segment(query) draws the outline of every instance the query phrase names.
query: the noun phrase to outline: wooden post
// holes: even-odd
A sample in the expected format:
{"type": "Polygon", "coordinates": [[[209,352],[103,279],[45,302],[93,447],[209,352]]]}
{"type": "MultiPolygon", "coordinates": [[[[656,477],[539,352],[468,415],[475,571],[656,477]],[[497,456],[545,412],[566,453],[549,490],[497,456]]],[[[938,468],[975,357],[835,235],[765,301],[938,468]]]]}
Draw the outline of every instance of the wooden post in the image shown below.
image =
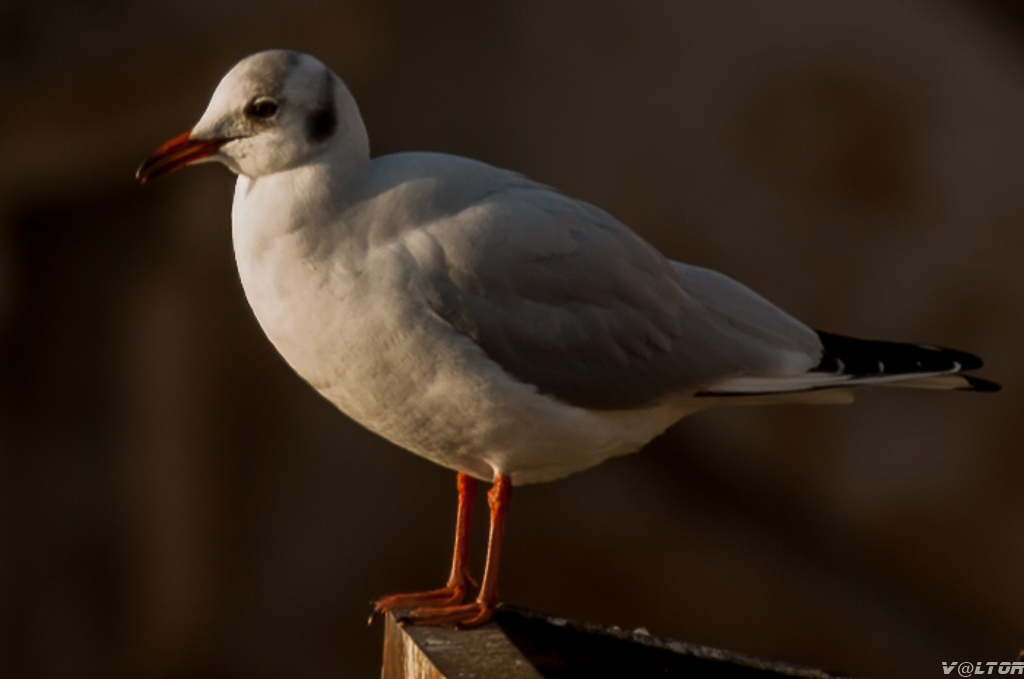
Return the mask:
{"type": "Polygon", "coordinates": [[[621,677],[631,679],[682,677],[700,677],[704,679],[753,679],[784,676],[805,679],[850,679],[848,675],[756,658],[729,651],[652,636],[643,629],[631,630],[595,625],[542,614],[515,607],[503,606],[492,623],[477,629],[461,631],[443,628],[400,626],[389,613],[386,623],[382,679],[542,679],[546,677],[621,677]]]}
{"type": "Polygon", "coordinates": [[[504,679],[544,679],[530,662],[494,622],[473,630],[456,630],[447,628],[400,626],[389,613],[386,620],[382,679],[487,679],[493,677],[504,679]]]}

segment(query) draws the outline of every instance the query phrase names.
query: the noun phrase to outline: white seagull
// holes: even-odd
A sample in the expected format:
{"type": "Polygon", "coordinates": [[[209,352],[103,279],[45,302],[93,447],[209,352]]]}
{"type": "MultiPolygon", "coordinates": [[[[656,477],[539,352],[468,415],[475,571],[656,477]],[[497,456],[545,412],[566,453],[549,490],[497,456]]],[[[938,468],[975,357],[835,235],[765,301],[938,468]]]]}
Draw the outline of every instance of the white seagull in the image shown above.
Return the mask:
{"type": "Polygon", "coordinates": [[[340,77],[308,54],[273,49],[245,58],[225,75],[195,128],[157,148],[136,173],[143,182],[198,161],[218,160],[238,175],[231,218],[235,256],[246,296],[264,332],[291,367],[342,412],[395,444],[458,472],[459,506],[453,569],[446,587],[430,592],[386,596],[374,602],[376,611],[403,610],[406,623],[473,627],[491,620],[498,602],[496,583],[504,525],[513,485],[550,481],[636,450],[684,416],[716,405],[782,402],[849,402],[852,387],[887,386],[994,391],[999,385],[960,373],[982,366],[974,355],[936,347],[860,340],[815,331],[743,285],[714,271],[669,260],[607,212],[519,175],[471,159],[436,153],[400,153],[371,159],[366,130],[353,97],[340,77]],[[464,603],[472,584],[467,552],[476,480],[492,481],[490,538],[484,575],[476,601],[464,603]]]}

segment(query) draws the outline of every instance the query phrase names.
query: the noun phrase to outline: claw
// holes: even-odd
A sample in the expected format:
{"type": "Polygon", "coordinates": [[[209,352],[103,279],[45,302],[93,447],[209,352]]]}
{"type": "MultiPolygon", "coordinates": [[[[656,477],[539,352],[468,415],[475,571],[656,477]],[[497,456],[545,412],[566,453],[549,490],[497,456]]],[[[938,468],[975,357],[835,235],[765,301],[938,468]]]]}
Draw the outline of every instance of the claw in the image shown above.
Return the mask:
{"type": "Polygon", "coordinates": [[[464,601],[467,589],[463,586],[449,586],[441,589],[418,593],[399,594],[381,597],[371,602],[374,608],[374,615],[396,610],[411,609],[415,610],[420,609],[439,608],[455,606],[460,604],[464,601]]]}
{"type": "Polygon", "coordinates": [[[491,620],[497,611],[495,606],[478,602],[469,604],[439,608],[423,608],[409,611],[400,619],[400,623],[416,626],[452,627],[460,629],[468,629],[482,626],[491,620]]]}

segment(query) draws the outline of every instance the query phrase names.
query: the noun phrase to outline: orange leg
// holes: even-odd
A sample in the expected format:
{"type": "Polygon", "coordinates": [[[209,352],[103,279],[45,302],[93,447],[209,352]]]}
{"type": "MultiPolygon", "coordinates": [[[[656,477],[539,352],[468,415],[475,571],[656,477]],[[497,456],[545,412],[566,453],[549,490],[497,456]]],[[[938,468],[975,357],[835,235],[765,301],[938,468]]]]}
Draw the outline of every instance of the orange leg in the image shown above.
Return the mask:
{"type": "Polygon", "coordinates": [[[434,608],[454,606],[463,603],[469,587],[477,584],[471,574],[469,552],[473,508],[478,480],[460,472],[457,477],[457,484],[459,495],[456,535],[452,569],[447,585],[443,588],[425,592],[393,595],[381,597],[373,602],[374,615],[393,610],[434,608]]]}
{"type": "Polygon", "coordinates": [[[410,611],[403,619],[405,623],[415,625],[448,626],[463,628],[471,628],[485,624],[494,616],[498,602],[497,587],[498,570],[506,518],[511,500],[512,484],[509,475],[498,474],[488,495],[491,519],[487,558],[483,582],[475,603],[434,608],[422,608],[410,611]]]}

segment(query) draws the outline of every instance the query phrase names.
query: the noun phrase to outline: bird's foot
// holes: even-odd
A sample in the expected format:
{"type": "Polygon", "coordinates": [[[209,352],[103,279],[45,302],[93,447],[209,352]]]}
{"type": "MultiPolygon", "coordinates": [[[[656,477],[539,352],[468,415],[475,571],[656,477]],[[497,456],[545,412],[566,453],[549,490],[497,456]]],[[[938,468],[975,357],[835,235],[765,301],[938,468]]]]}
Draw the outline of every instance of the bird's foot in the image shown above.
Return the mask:
{"type": "Polygon", "coordinates": [[[426,592],[398,594],[381,597],[372,602],[373,610],[369,620],[371,623],[376,616],[385,614],[390,611],[409,610],[413,611],[428,610],[439,608],[449,608],[461,605],[465,598],[468,589],[463,585],[449,585],[443,588],[426,592]]]}
{"type": "Polygon", "coordinates": [[[399,622],[404,625],[446,627],[452,627],[460,629],[467,629],[482,626],[491,620],[496,612],[496,604],[477,601],[469,604],[441,607],[423,607],[407,611],[399,618],[399,622]]]}

